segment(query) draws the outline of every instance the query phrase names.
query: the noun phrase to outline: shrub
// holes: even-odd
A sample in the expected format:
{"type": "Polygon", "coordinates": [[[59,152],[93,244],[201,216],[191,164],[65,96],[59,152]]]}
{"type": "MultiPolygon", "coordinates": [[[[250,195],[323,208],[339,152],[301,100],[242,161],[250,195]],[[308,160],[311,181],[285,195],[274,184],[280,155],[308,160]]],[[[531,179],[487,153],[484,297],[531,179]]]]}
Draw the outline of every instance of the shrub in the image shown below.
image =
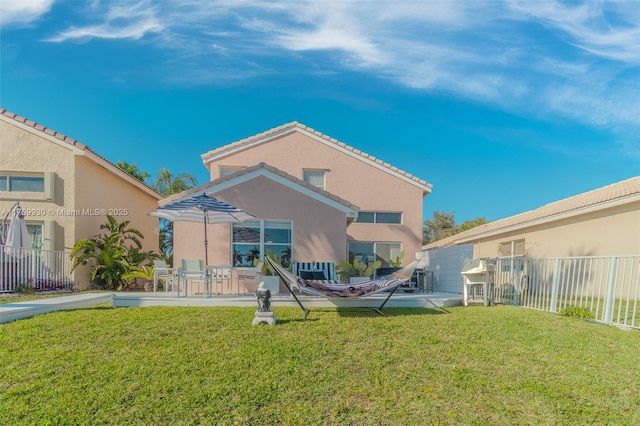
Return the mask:
{"type": "Polygon", "coordinates": [[[24,295],[30,295],[35,293],[36,292],[34,288],[27,284],[17,284],[14,290],[15,293],[20,293],[24,295]]]}
{"type": "Polygon", "coordinates": [[[588,309],[583,307],[568,307],[561,309],[560,314],[564,316],[581,318],[582,319],[594,319],[595,315],[588,309]]]}
{"type": "Polygon", "coordinates": [[[67,278],[37,278],[29,280],[29,284],[34,290],[39,292],[46,291],[70,291],[74,290],[75,284],[73,281],[67,278]]]}

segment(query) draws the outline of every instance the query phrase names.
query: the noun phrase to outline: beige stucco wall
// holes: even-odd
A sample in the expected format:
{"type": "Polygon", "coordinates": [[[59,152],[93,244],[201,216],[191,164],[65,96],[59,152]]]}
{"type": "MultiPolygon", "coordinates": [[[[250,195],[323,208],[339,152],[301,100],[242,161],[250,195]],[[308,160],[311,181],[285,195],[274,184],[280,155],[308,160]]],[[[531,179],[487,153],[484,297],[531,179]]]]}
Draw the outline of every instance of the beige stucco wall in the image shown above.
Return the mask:
{"type": "Polygon", "coordinates": [[[631,255],[640,255],[640,202],[627,204],[556,221],[478,241],[474,245],[474,257],[494,257],[498,255],[499,244],[513,240],[525,239],[525,254],[530,257],[600,256],[631,255]]]}
{"type": "Polygon", "coordinates": [[[72,246],[75,236],[74,227],[75,217],[58,214],[67,208],[72,208],[75,204],[74,155],[70,148],[51,142],[44,137],[26,130],[19,125],[0,120],[0,172],[31,172],[35,173],[54,172],[56,181],[53,201],[45,200],[43,193],[16,192],[0,193],[0,210],[7,209],[19,201],[21,206],[28,213],[36,213],[25,217],[27,223],[37,223],[44,224],[47,220],[56,230],[53,245],[49,245],[47,240],[43,244],[43,248],[62,251],[72,246]]]}
{"type": "MultiPolygon", "coordinates": [[[[159,253],[158,218],[148,215],[157,208],[158,198],[142,191],[128,181],[92,161],[86,157],[78,156],[76,160],[76,209],[82,211],[89,210],[93,213],[104,213],[113,215],[119,222],[130,221],[130,227],[137,229],[145,236],[142,242],[144,250],[159,253]]],[[[86,215],[76,216],[76,231],[78,235],[86,235],[93,236],[102,224],[107,222],[105,214],[96,214],[86,215]]]]}
{"type": "MultiPolygon", "coordinates": [[[[265,177],[258,177],[249,181],[219,192],[215,196],[220,199],[265,220],[289,220],[293,221],[293,249],[292,256],[295,261],[329,261],[336,262],[346,257],[347,244],[346,235],[346,218],[344,213],[336,209],[265,177]]],[[[174,230],[176,237],[174,243],[174,261],[177,266],[182,258],[197,258],[204,259],[204,225],[199,223],[174,222],[174,230]]],[[[208,225],[207,232],[209,244],[209,264],[231,264],[231,225],[227,224],[208,225]]]]}
{"type": "Polygon", "coordinates": [[[220,167],[250,166],[264,162],[301,179],[305,169],[325,169],[325,190],[358,206],[364,211],[403,212],[402,224],[397,225],[352,223],[347,230],[350,239],[360,241],[401,242],[406,255],[406,260],[412,259],[415,253],[421,251],[423,194],[421,189],[388,173],[298,132],[294,132],[262,145],[208,163],[212,180],[219,177],[220,167]]]}
{"type": "MultiPolygon", "coordinates": [[[[0,192],[0,211],[11,208],[17,200],[26,212],[36,212],[26,217],[27,223],[41,223],[52,232],[43,231],[43,249],[70,251],[77,240],[91,237],[100,232],[99,225],[106,222],[106,216],[99,214],[90,214],[84,209],[104,209],[118,215],[119,220],[131,220],[131,226],[140,230],[145,236],[143,249],[158,251],[158,219],[147,215],[157,207],[158,198],[146,192],[86,157],[84,151],[13,120],[2,117],[0,121],[0,172],[31,172],[36,173],[55,172],[54,200],[45,200],[43,193],[0,192]]],[[[89,281],[89,274],[86,269],[78,268],[74,276],[79,288],[85,288],[89,281]]]]}

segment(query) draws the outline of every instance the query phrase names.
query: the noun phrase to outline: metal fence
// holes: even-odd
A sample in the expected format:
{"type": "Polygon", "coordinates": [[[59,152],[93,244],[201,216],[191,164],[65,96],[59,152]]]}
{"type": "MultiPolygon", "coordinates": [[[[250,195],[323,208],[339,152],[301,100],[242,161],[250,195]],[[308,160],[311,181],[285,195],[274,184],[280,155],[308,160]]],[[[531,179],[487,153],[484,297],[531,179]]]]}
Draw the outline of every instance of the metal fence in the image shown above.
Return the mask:
{"type": "Polygon", "coordinates": [[[37,291],[54,290],[68,290],[74,287],[73,275],[71,271],[71,260],[68,252],[28,249],[0,246],[0,292],[12,292],[21,286],[28,286],[37,291]]]}
{"type": "Polygon", "coordinates": [[[593,314],[596,321],[619,326],[640,329],[640,256],[609,256],[603,257],[531,258],[495,258],[494,292],[493,297],[495,302],[511,304],[541,310],[560,313],[567,308],[581,308],[593,314]]]}

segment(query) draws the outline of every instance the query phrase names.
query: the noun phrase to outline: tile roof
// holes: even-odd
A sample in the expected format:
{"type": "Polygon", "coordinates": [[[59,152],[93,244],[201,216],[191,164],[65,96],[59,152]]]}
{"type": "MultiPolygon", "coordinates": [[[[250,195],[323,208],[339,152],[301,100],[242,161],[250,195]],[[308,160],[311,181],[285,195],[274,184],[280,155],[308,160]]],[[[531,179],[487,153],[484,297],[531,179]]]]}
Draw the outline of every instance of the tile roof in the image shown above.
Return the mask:
{"type": "Polygon", "coordinates": [[[226,182],[229,182],[258,170],[264,170],[284,178],[301,187],[306,188],[342,205],[350,209],[358,211],[361,209],[352,203],[327,191],[310,184],[305,181],[263,162],[249,167],[244,168],[226,176],[222,177],[199,186],[168,197],[160,201],[159,205],[163,205],[175,200],[180,199],[205,191],[209,188],[219,185],[226,182]]]}
{"type": "MultiPolygon", "coordinates": [[[[104,161],[117,170],[123,171],[113,163],[107,159],[80,142],[52,129],[46,127],[38,123],[1,108],[0,109],[0,115],[13,120],[57,139],[69,145],[70,146],[92,154],[104,161]]],[[[159,196],[162,196],[156,190],[145,183],[140,181],[132,176],[141,185],[152,191],[159,196]]]]}
{"type": "Polygon", "coordinates": [[[488,234],[493,234],[505,232],[555,220],[566,217],[606,208],[613,203],[640,201],[640,175],[613,184],[547,204],[539,208],[482,225],[424,246],[423,249],[431,249],[472,242],[484,237],[488,234]]]}
{"type": "Polygon", "coordinates": [[[265,142],[275,137],[286,134],[292,131],[299,131],[306,132],[333,144],[338,148],[351,152],[357,155],[363,160],[367,160],[385,168],[392,173],[396,173],[424,188],[425,192],[430,192],[432,187],[430,183],[362,151],[348,145],[299,122],[293,121],[258,134],[241,140],[215,149],[201,155],[201,157],[205,163],[209,161],[211,157],[223,155],[254,144],[265,142]]]}

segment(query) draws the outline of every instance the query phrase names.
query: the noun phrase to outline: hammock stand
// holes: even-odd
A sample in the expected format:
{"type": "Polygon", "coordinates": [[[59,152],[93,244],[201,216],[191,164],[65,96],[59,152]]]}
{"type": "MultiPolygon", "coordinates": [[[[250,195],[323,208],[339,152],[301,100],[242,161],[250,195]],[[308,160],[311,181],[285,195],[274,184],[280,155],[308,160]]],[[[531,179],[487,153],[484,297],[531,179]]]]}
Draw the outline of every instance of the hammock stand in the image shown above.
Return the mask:
{"type": "Polygon", "coordinates": [[[381,311],[385,305],[398,288],[402,284],[409,280],[418,262],[419,261],[415,261],[401,269],[389,275],[381,277],[361,283],[345,284],[326,283],[321,281],[313,280],[306,280],[292,274],[273,261],[269,257],[265,257],[265,259],[284,283],[287,288],[305,314],[304,318],[307,319],[309,311],[301,302],[294,291],[294,287],[299,293],[303,293],[330,298],[357,298],[384,291],[390,291],[380,306],[371,309],[383,316],[387,316],[381,311]]]}

